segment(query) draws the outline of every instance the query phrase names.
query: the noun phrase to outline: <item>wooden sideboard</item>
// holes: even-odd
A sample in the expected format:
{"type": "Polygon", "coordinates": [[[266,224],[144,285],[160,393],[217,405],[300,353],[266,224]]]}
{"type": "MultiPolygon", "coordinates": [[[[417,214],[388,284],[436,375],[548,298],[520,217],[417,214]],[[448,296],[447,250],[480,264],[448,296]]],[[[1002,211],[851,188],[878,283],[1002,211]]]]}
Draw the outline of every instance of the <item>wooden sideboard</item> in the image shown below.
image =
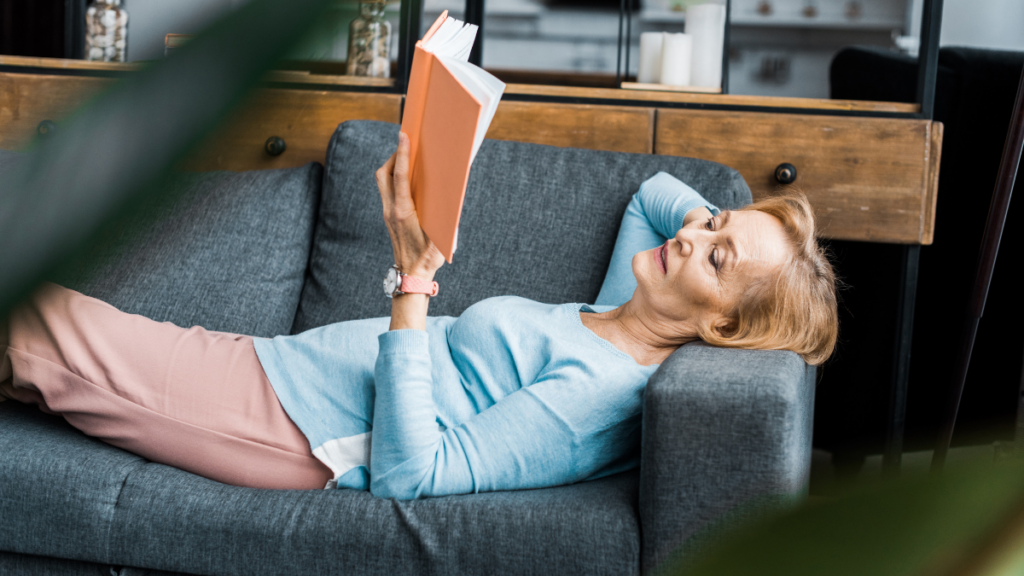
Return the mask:
{"type": "MultiPolygon", "coordinates": [[[[942,134],[942,123],[910,118],[829,115],[830,110],[909,113],[916,105],[904,104],[719,95],[637,93],[625,90],[509,85],[508,95],[546,96],[558,95],[595,100],[600,104],[503,100],[488,133],[489,138],[612,151],[688,156],[716,161],[739,170],[758,199],[788,189],[774,178],[776,166],[788,162],[797,168],[797,179],[792,185],[808,196],[820,221],[820,235],[827,238],[908,244],[930,244],[933,236],[942,134]],[[677,101],[757,107],[755,111],[665,107],[677,101]]],[[[241,170],[298,166],[314,160],[323,162],[330,137],[338,123],[357,118],[399,123],[403,96],[393,93],[349,91],[334,88],[355,83],[352,79],[276,71],[267,79],[274,84],[259,89],[185,161],[184,168],[200,170],[241,170]],[[264,150],[265,141],[274,135],[286,141],[286,152],[273,157],[264,150]]],[[[74,74],[77,63],[59,60],[0,58],[0,148],[17,150],[29,147],[43,120],[59,124],[117,79],[74,74]]],[[[101,69],[130,74],[133,67],[123,65],[101,69]]]]}

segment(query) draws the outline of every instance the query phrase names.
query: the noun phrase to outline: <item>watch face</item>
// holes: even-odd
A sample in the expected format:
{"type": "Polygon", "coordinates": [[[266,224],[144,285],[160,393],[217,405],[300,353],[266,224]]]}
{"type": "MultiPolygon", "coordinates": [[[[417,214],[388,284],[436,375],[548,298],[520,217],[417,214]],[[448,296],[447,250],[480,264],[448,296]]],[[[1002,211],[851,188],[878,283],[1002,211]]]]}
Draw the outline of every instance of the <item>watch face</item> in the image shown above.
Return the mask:
{"type": "Polygon", "coordinates": [[[384,292],[388,297],[392,297],[397,290],[399,285],[397,270],[393,267],[388,269],[388,272],[383,282],[384,292]]]}

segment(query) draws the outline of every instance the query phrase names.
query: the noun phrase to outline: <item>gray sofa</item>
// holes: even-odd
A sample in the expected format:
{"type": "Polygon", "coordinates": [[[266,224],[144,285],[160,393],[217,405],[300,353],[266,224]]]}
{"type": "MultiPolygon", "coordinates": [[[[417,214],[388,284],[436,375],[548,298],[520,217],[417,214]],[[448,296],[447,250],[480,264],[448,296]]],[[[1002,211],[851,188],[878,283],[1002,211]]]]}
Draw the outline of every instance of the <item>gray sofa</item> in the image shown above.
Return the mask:
{"type": "MultiPolygon", "coordinates": [[[[636,574],[693,555],[735,520],[764,514],[803,497],[809,473],[814,370],[791,352],[723,350],[692,343],[675,352],[648,382],[644,404],[640,469],[595,481],[545,489],[476,494],[411,501],[382,500],[358,490],[268,491],[228,486],[149,461],[84,436],[58,418],[10,401],[0,404],[0,574],[159,574],[167,572],[212,575],[342,574],[636,574]]],[[[330,142],[326,164],[261,172],[190,174],[174,179],[175,199],[152,207],[149,220],[123,222],[106,233],[96,250],[78,258],[97,262],[90,272],[70,269],[58,280],[127,310],[164,321],[263,336],[298,332],[327,323],[390,313],[379,283],[392,258],[372,173],[394,149],[398,126],[376,122],[346,122],[330,142]],[[130,240],[121,231],[133,227],[142,231],[130,240]]],[[[478,299],[512,293],[545,302],[593,302],[604,275],[624,208],[641,182],[661,169],[678,176],[723,208],[749,203],[749,190],[735,170],[695,159],[591,151],[487,140],[479,152],[470,177],[455,263],[438,272],[442,292],[431,304],[432,315],[456,315],[478,299]]]]}

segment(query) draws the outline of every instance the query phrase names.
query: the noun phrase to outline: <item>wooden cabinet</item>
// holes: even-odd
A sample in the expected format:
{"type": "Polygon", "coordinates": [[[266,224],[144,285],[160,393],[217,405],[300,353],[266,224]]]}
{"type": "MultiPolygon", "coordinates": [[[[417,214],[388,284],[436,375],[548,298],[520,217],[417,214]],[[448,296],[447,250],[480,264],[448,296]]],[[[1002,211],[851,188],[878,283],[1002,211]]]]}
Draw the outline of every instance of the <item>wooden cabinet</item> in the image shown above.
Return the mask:
{"type": "Polygon", "coordinates": [[[262,89],[257,91],[237,113],[213,134],[207,143],[189,157],[183,167],[194,170],[243,170],[300,166],[312,161],[324,162],[329,141],[339,123],[349,120],[376,120],[395,123],[399,122],[402,96],[393,94],[287,89],[262,89]],[[270,156],[264,148],[267,139],[275,136],[283,139],[287,147],[285,152],[277,156],[270,156]]]}
{"type": "Polygon", "coordinates": [[[718,162],[740,171],[757,199],[792,189],[805,193],[815,208],[821,237],[910,244],[931,244],[934,230],[937,184],[943,124],[927,120],[815,115],[658,109],[654,148],[656,154],[697,157],[718,162]],[[796,166],[797,181],[782,186],[775,177],[775,169],[784,162],[796,166]]]}
{"type": "Polygon", "coordinates": [[[0,149],[22,150],[29,146],[36,134],[41,122],[48,120],[59,124],[84,103],[113,85],[113,80],[105,78],[9,73],[0,73],[0,141],[0,149]]]}
{"type": "Polygon", "coordinates": [[[638,153],[652,153],[655,121],[655,112],[654,108],[617,106],[504,101],[499,104],[498,110],[487,134],[487,138],[535,143],[566,147],[638,153]]]}
{"type": "MultiPolygon", "coordinates": [[[[606,99],[600,104],[539,102],[504,99],[486,136],[491,138],[588,149],[687,156],[715,161],[737,169],[749,184],[756,199],[790,189],[801,190],[810,200],[818,215],[820,235],[827,238],[928,245],[933,237],[942,124],[926,120],[829,115],[840,110],[864,112],[874,104],[840,101],[812,101],[820,114],[797,114],[786,108],[792,99],[765,99],[764,106],[779,105],[780,112],[730,111],[658,107],[656,102],[606,99]],[[786,187],[774,178],[777,165],[788,162],[797,168],[797,181],[786,187]]],[[[287,87],[258,89],[183,162],[183,167],[196,170],[240,170],[288,167],[324,160],[329,139],[339,123],[357,118],[399,123],[403,96],[393,93],[346,91],[330,85],[354,82],[350,77],[318,77],[277,71],[268,79],[287,83],[287,87]],[[287,151],[274,157],[264,149],[268,137],[283,138],[287,151]]],[[[61,121],[116,81],[106,77],[10,72],[0,72],[0,148],[18,150],[29,146],[43,120],[55,121],[59,133],[61,121]]],[[[573,98],[617,96],[625,99],[629,90],[571,89],[573,98]]],[[[711,104],[746,101],[753,97],[717,95],[711,104]]],[[[523,86],[510,86],[510,98],[524,91],[523,86]]],[[[550,96],[555,87],[541,87],[548,92],[527,97],[550,96]]],[[[131,73],[133,65],[120,65],[119,73],[131,73]]],[[[82,62],[53,60],[76,66],[85,66],[82,62]]],[[[908,106],[881,103],[877,106],[908,106]]]]}
{"type": "MultiPolygon", "coordinates": [[[[379,93],[266,88],[258,90],[234,113],[215,129],[205,143],[185,160],[183,168],[194,170],[242,170],[299,166],[312,161],[324,161],[329,140],[338,124],[347,120],[362,119],[398,122],[400,117],[401,95],[379,93]],[[264,148],[267,139],[274,136],[284,139],[287,151],[272,157],[264,148]]],[[[41,121],[48,120],[56,123],[58,134],[61,122],[87,101],[113,85],[114,80],[107,78],[6,73],[0,74],[0,148],[18,150],[27,148],[36,134],[41,121]]]]}

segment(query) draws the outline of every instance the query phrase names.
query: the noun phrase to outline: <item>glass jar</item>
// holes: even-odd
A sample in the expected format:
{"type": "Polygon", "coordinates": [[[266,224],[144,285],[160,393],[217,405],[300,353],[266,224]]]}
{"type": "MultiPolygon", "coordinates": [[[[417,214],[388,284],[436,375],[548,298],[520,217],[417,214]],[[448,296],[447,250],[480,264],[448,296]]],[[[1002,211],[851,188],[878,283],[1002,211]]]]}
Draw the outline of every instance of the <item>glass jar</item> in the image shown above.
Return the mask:
{"type": "Polygon", "coordinates": [[[391,35],[391,24],[385,19],[386,1],[362,1],[359,5],[359,15],[350,23],[347,59],[347,74],[351,75],[384,78],[390,77],[390,64],[389,51],[391,35]]]}
{"type": "Polygon", "coordinates": [[[89,61],[127,62],[127,33],[128,13],[121,5],[121,0],[98,0],[89,6],[86,12],[85,57],[89,61]]]}

